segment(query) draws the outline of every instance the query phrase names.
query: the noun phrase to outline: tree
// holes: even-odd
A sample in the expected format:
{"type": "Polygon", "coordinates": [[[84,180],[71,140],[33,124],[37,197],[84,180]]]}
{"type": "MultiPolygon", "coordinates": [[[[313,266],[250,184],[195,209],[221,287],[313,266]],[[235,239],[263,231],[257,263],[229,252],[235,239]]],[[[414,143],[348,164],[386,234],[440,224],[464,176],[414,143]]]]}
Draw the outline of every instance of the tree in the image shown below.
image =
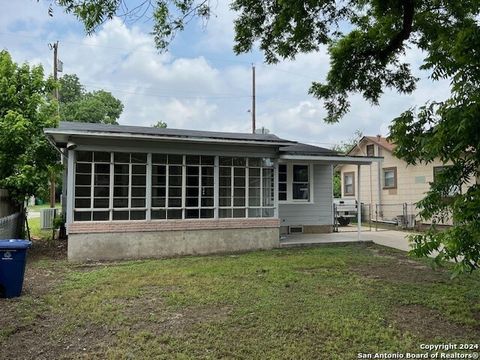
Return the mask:
{"type": "Polygon", "coordinates": [[[123,104],[109,92],[101,90],[90,92],[86,92],[77,75],[73,74],[70,75],[66,74],[59,79],[60,115],[62,120],[69,121],[112,124],[118,124],[117,121],[123,110],[123,104]]]}
{"type": "MultiPolygon", "coordinates": [[[[345,154],[349,153],[358,143],[363,136],[362,130],[357,129],[351,137],[344,141],[341,141],[341,143],[333,146],[332,149],[340,153],[345,154]]],[[[335,198],[339,198],[342,196],[341,191],[341,176],[340,171],[335,171],[333,178],[333,192],[335,198]]]]}
{"type": "Polygon", "coordinates": [[[19,65],[14,62],[7,51],[0,51],[0,58],[0,115],[0,187],[8,190],[10,196],[17,202],[19,210],[26,198],[44,191],[50,177],[51,170],[58,167],[59,156],[43,134],[43,128],[56,127],[58,123],[57,104],[52,98],[52,94],[55,84],[52,79],[45,79],[42,66],[30,66],[26,64],[19,65]]]}
{"type": "Polygon", "coordinates": [[[162,121],[158,121],[156,124],[152,125],[152,127],[157,128],[167,128],[167,123],[162,121]]]}
{"type": "MultiPolygon", "coordinates": [[[[457,272],[474,270],[480,268],[480,153],[478,148],[480,143],[480,28],[478,20],[480,13],[480,0],[361,0],[339,1],[335,0],[291,1],[265,0],[233,0],[230,5],[238,14],[235,24],[235,53],[246,53],[258,45],[268,63],[275,63],[282,59],[292,59],[300,53],[317,51],[327,45],[330,58],[330,67],[325,83],[313,82],[309,90],[310,94],[324,102],[327,123],[337,122],[350,110],[349,95],[358,92],[373,105],[377,105],[385,87],[404,93],[413,93],[418,79],[411,73],[411,65],[403,55],[408,47],[420,49],[425,56],[421,68],[430,71],[432,81],[446,79],[450,81],[451,97],[443,101],[436,99],[418,109],[408,109],[392,121],[390,139],[397,144],[396,154],[411,164],[429,162],[438,156],[445,163],[452,162],[453,166],[447,169],[432,186],[425,199],[418,204],[421,217],[436,222],[447,216],[451,217],[456,225],[440,234],[433,226],[429,233],[414,237],[415,254],[425,256],[438,251],[437,260],[455,260],[457,272]],[[471,177],[477,182],[465,192],[450,196],[444,196],[452,186],[465,183],[471,177]]],[[[182,30],[193,17],[208,18],[211,13],[209,0],[160,0],[143,4],[153,8],[153,35],[157,48],[165,50],[177,32],[182,30]]],[[[82,20],[88,33],[93,32],[97,26],[128,8],[122,0],[58,0],[59,5],[82,20]]],[[[128,16],[130,10],[122,14],[128,16]]]]}
{"type": "Polygon", "coordinates": [[[76,74],[66,74],[58,79],[59,85],[59,93],[60,103],[63,104],[74,102],[79,100],[85,94],[85,90],[78,77],[76,74]]]}

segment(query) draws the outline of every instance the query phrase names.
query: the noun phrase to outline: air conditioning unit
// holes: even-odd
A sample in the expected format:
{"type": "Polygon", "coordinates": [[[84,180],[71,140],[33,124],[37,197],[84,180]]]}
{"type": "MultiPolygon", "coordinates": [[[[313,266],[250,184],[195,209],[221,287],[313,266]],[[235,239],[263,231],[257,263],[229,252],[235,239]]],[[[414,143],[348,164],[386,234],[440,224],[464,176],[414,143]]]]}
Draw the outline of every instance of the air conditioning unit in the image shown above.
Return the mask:
{"type": "Polygon", "coordinates": [[[52,229],[53,227],[53,221],[57,213],[58,209],[54,208],[47,208],[45,209],[41,209],[40,214],[40,219],[41,229],[52,229]]]}
{"type": "Polygon", "coordinates": [[[412,229],[415,227],[416,222],[416,218],[415,214],[408,214],[407,217],[407,225],[406,223],[407,228],[412,229]]]}

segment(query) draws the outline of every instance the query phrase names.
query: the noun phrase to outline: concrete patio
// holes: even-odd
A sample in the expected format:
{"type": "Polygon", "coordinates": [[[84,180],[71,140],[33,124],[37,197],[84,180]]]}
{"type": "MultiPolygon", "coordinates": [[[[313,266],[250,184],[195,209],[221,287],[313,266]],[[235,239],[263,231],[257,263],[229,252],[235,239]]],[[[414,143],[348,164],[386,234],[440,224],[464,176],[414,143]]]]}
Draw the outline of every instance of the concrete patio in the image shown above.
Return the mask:
{"type": "MultiPolygon", "coordinates": [[[[289,247],[308,246],[330,244],[353,243],[358,243],[357,232],[337,232],[339,233],[315,234],[295,234],[287,235],[281,238],[280,243],[280,247],[289,247]]],[[[404,251],[410,251],[410,246],[407,237],[410,233],[393,230],[383,230],[377,231],[373,230],[371,231],[362,231],[361,235],[360,242],[372,242],[381,245],[386,246],[404,251]]]]}

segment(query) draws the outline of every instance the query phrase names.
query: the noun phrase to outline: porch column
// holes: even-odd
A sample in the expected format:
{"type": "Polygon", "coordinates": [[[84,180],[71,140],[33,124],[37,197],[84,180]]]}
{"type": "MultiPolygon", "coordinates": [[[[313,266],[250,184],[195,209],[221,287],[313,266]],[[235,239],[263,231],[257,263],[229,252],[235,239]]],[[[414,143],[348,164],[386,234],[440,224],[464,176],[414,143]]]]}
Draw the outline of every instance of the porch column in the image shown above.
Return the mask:
{"type": "Polygon", "coordinates": [[[360,193],[361,195],[360,188],[360,187],[361,165],[359,163],[357,166],[357,237],[358,241],[361,241],[361,208],[360,193]]]}
{"type": "Polygon", "coordinates": [[[66,203],[67,209],[66,213],[67,235],[68,233],[68,225],[72,223],[74,218],[73,210],[74,208],[74,188],[75,166],[75,151],[71,150],[68,150],[67,169],[68,174],[67,179],[67,199],[66,203]]]}
{"type": "Polygon", "coordinates": [[[278,174],[279,170],[278,159],[275,159],[274,162],[274,216],[275,218],[279,218],[279,206],[278,187],[278,174]]]}
{"type": "Polygon", "coordinates": [[[219,156],[215,156],[214,159],[214,219],[218,219],[219,217],[219,156]]]}

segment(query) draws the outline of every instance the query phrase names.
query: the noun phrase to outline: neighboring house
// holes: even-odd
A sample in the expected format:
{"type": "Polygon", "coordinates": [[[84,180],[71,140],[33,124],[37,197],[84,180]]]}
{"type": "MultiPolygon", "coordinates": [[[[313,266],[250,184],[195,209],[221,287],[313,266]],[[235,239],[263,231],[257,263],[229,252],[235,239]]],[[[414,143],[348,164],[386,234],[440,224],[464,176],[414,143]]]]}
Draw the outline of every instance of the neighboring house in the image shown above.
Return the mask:
{"type": "Polygon", "coordinates": [[[274,248],[279,245],[279,234],[296,231],[311,232],[331,232],[333,222],[332,200],[333,196],[332,185],[333,167],[341,163],[368,164],[379,159],[372,157],[340,155],[331,150],[282,139],[270,134],[227,133],[81,123],[61,122],[59,128],[45,129],[45,133],[50,140],[64,155],[66,166],[64,193],[66,201],[66,219],[68,235],[68,257],[73,260],[134,258],[274,248]]]}
{"type": "MultiPolygon", "coordinates": [[[[430,183],[434,181],[436,174],[444,169],[445,165],[438,159],[428,164],[408,165],[405,161],[395,157],[392,153],[396,146],[383,137],[379,136],[363,136],[356,147],[351,149],[348,155],[363,156],[372,156],[383,157],[382,161],[360,167],[360,202],[370,205],[372,219],[377,216],[383,220],[394,220],[398,215],[402,215],[403,208],[407,203],[408,213],[417,213],[415,204],[424,197],[430,187],[430,183]],[[374,214],[377,209],[378,214],[374,214]]],[[[346,165],[336,167],[341,173],[341,193],[343,198],[353,198],[358,199],[357,176],[357,166],[346,165]]]]}

